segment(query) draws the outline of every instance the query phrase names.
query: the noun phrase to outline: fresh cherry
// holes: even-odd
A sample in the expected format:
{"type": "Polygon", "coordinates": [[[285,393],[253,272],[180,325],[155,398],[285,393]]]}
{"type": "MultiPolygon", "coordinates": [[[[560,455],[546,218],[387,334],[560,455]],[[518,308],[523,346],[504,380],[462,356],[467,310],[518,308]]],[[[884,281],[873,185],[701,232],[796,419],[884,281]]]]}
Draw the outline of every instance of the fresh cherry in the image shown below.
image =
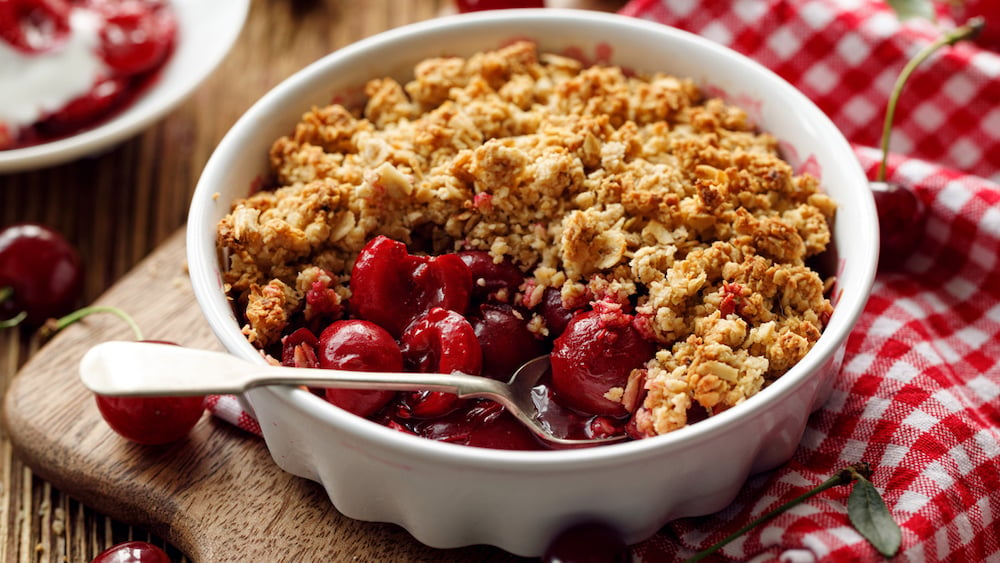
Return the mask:
{"type": "MultiPolygon", "coordinates": [[[[482,351],[474,330],[466,318],[455,312],[437,306],[409,326],[400,339],[400,346],[406,367],[411,371],[427,373],[448,373],[459,372],[471,375],[480,375],[482,367],[482,351]]],[[[408,417],[426,418],[444,415],[456,408],[459,402],[455,395],[441,392],[421,391],[404,394],[402,415],[408,417]]]]}
{"type": "Polygon", "coordinates": [[[651,342],[643,338],[631,322],[633,317],[608,304],[597,303],[594,310],[579,314],[572,319],[563,334],[555,340],[551,355],[552,375],[552,385],[557,401],[580,412],[596,415],[621,416],[627,412],[622,404],[604,396],[613,388],[625,388],[632,370],[641,367],[654,356],[655,348],[651,342]]]}
{"type": "Polygon", "coordinates": [[[525,280],[524,275],[506,255],[503,260],[498,263],[494,261],[492,255],[485,251],[462,251],[457,254],[469,268],[473,278],[472,293],[472,299],[480,303],[489,301],[510,302],[513,297],[525,280]]]}
{"type": "Polygon", "coordinates": [[[71,6],[64,0],[0,0],[0,38],[16,49],[29,54],[41,53],[56,48],[70,33],[70,16],[71,6]]]}
{"type": "Polygon", "coordinates": [[[985,48],[1000,52],[1000,3],[995,0],[963,0],[947,2],[955,23],[961,25],[973,18],[979,17],[983,18],[983,28],[975,39],[976,43],[985,48]]]}
{"type": "Polygon", "coordinates": [[[500,9],[523,8],[544,8],[545,4],[544,0],[456,0],[458,10],[463,13],[467,12],[500,9]]]}
{"type": "Polygon", "coordinates": [[[380,235],[369,241],[359,254],[352,271],[350,284],[352,292],[351,307],[356,316],[373,322],[386,329],[395,337],[399,337],[410,323],[434,307],[439,307],[462,313],[468,308],[472,284],[472,274],[461,258],[452,253],[433,257],[410,255],[404,244],[380,235]]]}
{"type": "Polygon", "coordinates": [[[898,185],[882,182],[871,182],[870,186],[875,200],[880,225],[880,249],[879,268],[884,269],[897,268],[911,256],[922,239],[926,216],[925,205],[912,191],[898,185]]]}
{"type": "Polygon", "coordinates": [[[72,310],[82,293],[83,273],[82,262],[75,248],[57,232],[45,226],[36,224],[16,224],[0,230],[0,319],[10,319],[24,313],[25,322],[36,327],[49,318],[62,315],[72,310]]]}
{"type": "Polygon", "coordinates": [[[588,521],[572,525],[556,535],[543,554],[542,563],[627,563],[632,561],[631,553],[620,531],[608,524],[597,521],[588,521]]]}
{"type": "Polygon", "coordinates": [[[483,376],[507,382],[517,369],[526,362],[547,352],[545,344],[529,330],[524,316],[508,305],[487,303],[480,306],[479,315],[469,318],[482,350],[483,376]]]}
{"type": "Polygon", "coordinates": [[[96,402],[103,418],[114,431],[128,440],[145,445],[162,445],[178,440],[188,434],[201,417],[205,410],[204,397],[117,397],[97,395],[96,402]]]}
{"type": "MultiPolygon", "coordinates": [[[[205,411],[205,398],[200,396],[174,397],[120,397],[96,395],[96,402],[102,417],[113,430],[128,440],[145,445],[161,445],[175,441],[187,435],[200,419],[205,411]]],[[[169,342],[157,342],[166,345],[177,345],[169,342]]]]}
{"type": "Polygon", "coordinates": [[[95,5],[105,18],[105,24],[100,33],[102,54],[106,63],[121,75],[133,75],[147,72],[162,64],[170,52],[176,32],[176,21],[172,12],[164,8],[162,2],[138,0],[123,0],[118,2],[100,2],[95,5]]]}
{"type": "Polygon", "coordinates": [[[101,552],[91,563],[171,563],[169,558],[165,551],[155,545],[142,541],[133,540],[112,546],[101,552]]]}
{"type": "MultiPolygon", "coordinates": [[[[318,346],[319,365],[323,368],[356,371],[379,371],[398,372],[403,370],[403,357],[399,348],[390,334],[376,324],[362,320],[343,320],[333,322],[320,334],[318,346]]],[[[368,417],[386,405],[396,395],[394,391],[327,388],[324,393],[327,401],[359,416],[368,417]]]]}
{"type": "MultiPolygon", "coordinates": [[[[106,423],[117,433],[128,440],[145,445],[160,445],[175,441],[187,435],[205,412],[205,397],[199,396],[165,397],[139,397],[94,395],[98,409],[106,423]]],[[[79,309],[58,319],[49,319],[39,332],[43,337],[47,337],[90,315],[98,313],[111,313],[125,321],[133,331],[136,340],[166,345],[177,345],[171,342],[143,340],[141,329],[130,316],[121,309],[111,306],[92,306],[79,309]]]]}

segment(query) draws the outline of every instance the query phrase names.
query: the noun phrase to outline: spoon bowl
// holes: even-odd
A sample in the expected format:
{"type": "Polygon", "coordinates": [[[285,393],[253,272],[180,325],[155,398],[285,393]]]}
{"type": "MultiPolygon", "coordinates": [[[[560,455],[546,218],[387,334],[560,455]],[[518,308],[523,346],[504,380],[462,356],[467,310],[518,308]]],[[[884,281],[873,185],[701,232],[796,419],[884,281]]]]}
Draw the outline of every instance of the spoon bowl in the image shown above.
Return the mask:
{"type": "Polygon", "coordinates": [[[623,440],[625,435],[588,439],[572,439],[555,436],[540,419],[538,409],[531,396],[532,390],[549,367],[549,356],[541,356],[522,365],[507,382],[457,372],[448,374],[369,372],[256,364],[226,353],[144,342],[114,341],[99,344],[91,348],[81,360],[80,373],[84,385],[97,394],[116,396],[184,396],[218,394],[240,394],[254,387],[266,385],[298,385],[352,389],[408,391],[426,390],[452,393],[461,398],[483,398],[499,402],[519,421],[547,443],[562,446],[578,446],[604,444],[623,440]]]}

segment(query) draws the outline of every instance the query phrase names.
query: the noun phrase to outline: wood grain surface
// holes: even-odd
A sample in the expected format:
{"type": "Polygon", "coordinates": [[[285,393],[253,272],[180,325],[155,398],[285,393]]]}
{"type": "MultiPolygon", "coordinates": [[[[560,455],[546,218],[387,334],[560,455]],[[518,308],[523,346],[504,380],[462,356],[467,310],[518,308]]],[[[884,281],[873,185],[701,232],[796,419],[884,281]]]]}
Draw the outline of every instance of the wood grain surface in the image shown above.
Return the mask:
{"type": "MultiPolygon", "coordinates": [[[[493,550],[436,551],[422,548],[397,527],[348,521],[333,511],[316,485],[267,470],[269,459],[259,440],[207,417],[187,442],[162,449],[147,450],[118,441],[93,417],[96,411],[75,379],[78,353],[96,337],[129,337],[127,330],[115,317],[97,316],[45,343],[30,327],[0,331],[0,393],[10,391],[11,410],[3,413],[13,426],[0,428],[0,562],[88,562],[106,547],[133,538],[163,545],[175,561],[329,560],[418,560],[506,558],[493,550]],[[226,485],[258,482],[261,498],[225,499],[226,485]],[[111,495],[101,480],[113,474],[135,481],[123,494],[111,495]],[[19,444],[52,441],[61,447],[14,451],[13,436],[19,444]],[[192,496],[211,493],[221,494],[218,504],[204,505],[192,496]],[[295,551],[316,549],[316,543],[328,543],[331,551],[295,551]],[[167,480],[173,480],[173,496],[163,492],[167,480]],[[271,549],[274,557],[250,558],[271,549]],[[258,516],[252,527],[244,524],[249,515],[258,516]],[[61,469],[84,465],[78,474],[61,469]],[[209,541],[206,528],[220,531],[209,541]],[[169,463],[176,458],[187,460],[179,467],[169,463]]],[[[149,129],[105,153],[51,168],[0,176],[0,227],[26,221],[46,223],[75,243],[87,267],[81,305],[97,300],[123,307],[139,319],[147,336],[209,346],[212,341],[205,326],[183,320],[197,318],[193,299],[185,299],[186,283],[180,237],[192,192],[203,165],[224,133],[257,98],[295,71],[335,49],[381,31],[454,11],[451,0],[253,0],[246,25],[231,53],[189,99],[149,129]]],[[[613,11],[622,7],[623,0],[550,0],[549,6],[613,11]]]]}

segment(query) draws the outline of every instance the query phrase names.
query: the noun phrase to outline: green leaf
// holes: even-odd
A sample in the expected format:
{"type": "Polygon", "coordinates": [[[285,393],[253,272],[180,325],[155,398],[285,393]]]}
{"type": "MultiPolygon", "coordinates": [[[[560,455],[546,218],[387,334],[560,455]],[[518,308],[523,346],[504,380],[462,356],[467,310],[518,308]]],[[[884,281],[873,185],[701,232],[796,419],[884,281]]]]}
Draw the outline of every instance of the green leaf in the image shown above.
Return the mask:
{"type": "Polygon", "coordinates": [[[901,544],[901,530],[892,517],[886,505],[872,482],[860,477],[856,481],[848,500],[848,515],[853,526],[885,557],[891,557],[895,555],[901,544]]]}
{"type": "Polygon", "coordinates": [[[921,18],[933,21],[935,20],[935,12],[933,4],[931,0],[887,0],[887,2],[896,13],[898,18],[902,20],[917,18],[921,18]]]}

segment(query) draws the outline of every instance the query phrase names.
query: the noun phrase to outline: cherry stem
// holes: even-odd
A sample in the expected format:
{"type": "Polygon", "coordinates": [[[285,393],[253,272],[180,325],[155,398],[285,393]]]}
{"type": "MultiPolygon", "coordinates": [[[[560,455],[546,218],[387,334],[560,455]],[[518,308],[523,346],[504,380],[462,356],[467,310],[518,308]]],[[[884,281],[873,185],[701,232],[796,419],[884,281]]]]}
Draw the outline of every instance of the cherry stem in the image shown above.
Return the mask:
{"type": "Polygon", "coordinates": [[[871,478],[871,469],[867,463],[862,462],[844,468],[819,485],[795,498],[755,519],[730,535],[704,550],[687,559],[684,563],[691,563],[702,560],[720,550],[726,545],[748,531],[822,492],[834,487],[849,484],[856,480],[871,478]]]}
{"type": "Polygon", "coordinates": [[[964,25],[945,32],[941,37],[925,47],[912,58],[904,67],[897,79],[889,98],[884,121],[881,142],[882,158],[878,172],[877,181],[884,182],[886,178],[889,140],[897,104],[906,83],[915,69],[940,48],[947,45],[953,45],[962,40],[973,39],[981,32],[985,25],[985,20],[981,17],[975,17],[968,20],[964,25]]]}
{"type": "MultiPolygon", "coordinates": [[[[17,326],[27,317],[26,311],[22,311],[9,319],[0,320],[0,329],[11,328],[17,326]]],[[[14,291],[12,287],[8,286],[0,287],[0,303],[4,303],[13,297],[14,291]]]]}
{"type": "Polygon", "coordinates": [[[140,328],[130,316],[119,308],[111,306],[91,306],[84,307],[58,319],[51,319],[47,321],[40,331],[43,338],[48,338],[61,330],[91,314],[98,313],[108,313],[116,315],[127,323],[135,336],[136,340],[143,340],[143,336],[140,328]]]}

